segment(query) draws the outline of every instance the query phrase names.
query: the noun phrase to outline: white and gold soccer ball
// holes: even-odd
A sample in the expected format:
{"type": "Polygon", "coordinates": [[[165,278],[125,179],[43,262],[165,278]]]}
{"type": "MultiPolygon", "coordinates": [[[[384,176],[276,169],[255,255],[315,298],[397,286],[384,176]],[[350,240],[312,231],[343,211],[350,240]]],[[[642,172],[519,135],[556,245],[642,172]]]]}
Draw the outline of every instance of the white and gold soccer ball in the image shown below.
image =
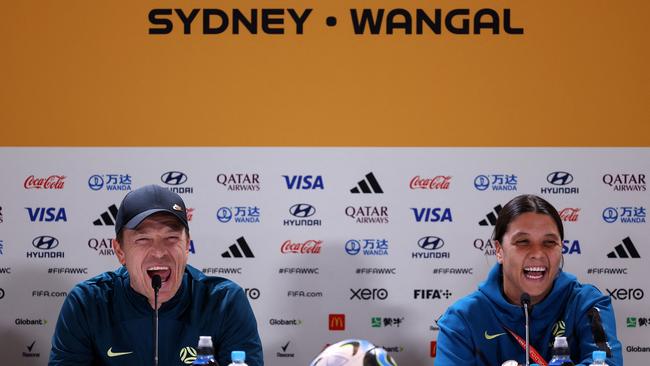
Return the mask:
{"type": "Polygon", "coordinates": [[[397,366],[397,364],[389,354],[382,347],[377,347],[369,341],[357,339],[348,339],[331,345],[326,348],[311,362],[310,366],[397,366]]]}

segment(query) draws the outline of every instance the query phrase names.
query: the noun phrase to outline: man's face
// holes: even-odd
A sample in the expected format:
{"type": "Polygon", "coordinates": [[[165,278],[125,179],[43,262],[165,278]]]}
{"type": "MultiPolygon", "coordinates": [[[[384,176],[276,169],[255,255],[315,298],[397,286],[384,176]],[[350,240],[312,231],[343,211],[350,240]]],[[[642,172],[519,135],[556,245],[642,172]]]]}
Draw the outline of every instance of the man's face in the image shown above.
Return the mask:
{"type": "Polygon", "coordinates": [[[506,296],[511,303],[520,304],[521,293],[526,292],[531,296],[531,302],[535,304],[542,300],[550,291],[554,280],[558,274],[562,253],[562,243],[558,229],[552,218],[548,215],[529,212],[520,215],[511,221],[501,243],[497,241],[496,252],[498,262],[503,265],[503,286],[506,296]]]}
{"type": "Polygon", "coordinates": [[[180,287],[189,254],[189,238],[183,225],[173,215],[164,214],[155,214],[142,221],[136,229],[123,229],[123,243],[115,243],[114,248],[120,263],[126,266],[130,276],[131,287],[137,292],[147,297],[153,308],[154,302],[154,291],[151,285],[151,279],[154,274],[158,274],[162,280],[162,285],[159,291],[159,306],[173,297],[180,287]]]}

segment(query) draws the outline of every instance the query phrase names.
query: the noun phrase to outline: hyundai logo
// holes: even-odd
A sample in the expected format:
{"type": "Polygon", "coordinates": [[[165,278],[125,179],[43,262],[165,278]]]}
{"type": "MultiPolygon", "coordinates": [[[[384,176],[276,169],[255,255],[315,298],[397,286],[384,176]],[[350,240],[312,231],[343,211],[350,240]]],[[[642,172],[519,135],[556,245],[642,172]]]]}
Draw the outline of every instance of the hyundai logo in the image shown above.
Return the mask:
{"type": "Polygon", "coordinates": [[[550,184],[557,185],[565,185],[569,184],[573,181],[573,177],[570,173],[566,172],[559,171],[551,173],[547,176],[547,180],[550,184]]]}
{"type": "Polygon", "coordinates": [[[346,242],[345,247],[345,251],[350,255],[355,255],[359,253],[361,249],[361,245],[359,241],[357,240],[351,239],[346,242]]]}
{"type": "Polygon", "coordinates": [[[442,248],[444,245],[444,240],[438,237],[434,236],[427,236],[420,239],[419,238],[418,245],[419,247],[426,250],[436,250],[442,248]]]}
{"type": "Polygon", "coordinates": [[[222,207],[220,208],[219,208],[216,215],[218,220],[223,223],[229,222],[232,218],[232,211],[227,207],[222,207]]]}
{"type": "Polygon", "coordinates": [[[104,180],[102,176],[98,175],[94,175],[89,178],[88,183],[89,188],[96,191],[101,189],[104,185],[104,180]]]}
{"type": "Polygon", "coordinates": [[[603,220],[608,223],[612,223],[616,221],[618,217],[618,212],[615,208],[611,207],[609,207],[603,210],[602,216],[603,220]]]}
{"type": "Polygon", "coordinates": [[[474,185],[477,190],[482,191],[486,190],[489,186],[489,179],[487,176],[483,175],[478,175],[474,180],[474,185]]]}
{"type": "Polygon", "coordinates": [[[314,215],[316,211],[315,207],[309,204],[301,203],[291,206],[289,210],[290,214],[296,217],[303,218],[309,217],[314,215]]]}
{"type": "Polygon", "coordinates": [[[32,245],[38,249],[44,250],[48,250],[56,248],[59,244],[59,240],[51,236],[40,236],[35,238],[34,238],[32,242],[32,245]]]}
{"type": "Polygon", "coordinates": [[[161,175],[161,181],[164,183],[168,185],[180,185],[186,182],[187,181],[187,177],[184,173],[176,171],[170,171],[161,175]]]}

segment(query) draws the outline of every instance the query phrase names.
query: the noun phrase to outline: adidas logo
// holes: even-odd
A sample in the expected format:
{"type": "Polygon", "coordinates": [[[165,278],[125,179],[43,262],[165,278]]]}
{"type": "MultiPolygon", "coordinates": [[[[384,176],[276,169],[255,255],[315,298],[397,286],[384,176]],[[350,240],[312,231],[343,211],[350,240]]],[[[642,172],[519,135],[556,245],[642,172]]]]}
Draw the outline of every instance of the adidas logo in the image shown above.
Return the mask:
{"type": "Polygon", "coordinates": [[[622,244],[615,245],[614,251],[610,252],[607,256],[609,258],[640,258],[639,254],[633,243],[629,237],[627,237],[622,240],[622,244]]]}
{"type": "Polygon", "coordinates": [[[350,192],[355,194],[362,193],[366,194],[373,193],[384,193],[381,187],[372,172],[365,175],[365,179],[358,182],[357,187],[351,188],[350,192]]]}
{"type": "Polygon", "coordinates": [[[254,258],[254,255],[244,237],[240,237],[235,241],[237,242],[229,246],[228,250],[222,253],[221,256],[225,258],[240,258],[244,257],[249,258],[254,258]]]}
{"type": "Polygon", "coordinates": [[[96,220],[92,223],[96,226],[100,226],[104,225],[109,226],[113,226],[115,225],[115,221],[118,210],[117,206],[114,204],[109,207],[108,206],[108,210],[101,214],[99,219],[96,220]]]}
{"type": "Polygon", "coordinates": [[[486,219],[479,221],[479,225],[482,226],[495,226],[500,210],[501,212],[502,206],[498,205],[493,208],[494,211],[489,213],[486,215],[486,219]]]}

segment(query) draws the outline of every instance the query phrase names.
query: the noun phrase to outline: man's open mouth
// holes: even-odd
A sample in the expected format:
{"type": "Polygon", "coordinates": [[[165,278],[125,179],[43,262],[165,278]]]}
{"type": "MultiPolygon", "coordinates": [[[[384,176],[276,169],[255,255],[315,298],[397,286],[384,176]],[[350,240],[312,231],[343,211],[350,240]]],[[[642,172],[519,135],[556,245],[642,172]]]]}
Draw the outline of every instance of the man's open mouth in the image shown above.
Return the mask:
{"type": "Polygon", "coordinates": [[[539,266],[535,266],[533,267],[525,267],[523,271],[524,271],[524,275],[527,279],[534,280],[539,280],[543,278],[547,272],[547,268],[545,267],[539,266]]]}
{"type": "Polygon", "coordinates": [[[146,269],[147,273],[150,278],[153,278],[154,275],[158,275],[160,276],[163,283],[167,281],[171,275],[171,271],[170,267],[166,266],[153,266],[146,269]]]}

